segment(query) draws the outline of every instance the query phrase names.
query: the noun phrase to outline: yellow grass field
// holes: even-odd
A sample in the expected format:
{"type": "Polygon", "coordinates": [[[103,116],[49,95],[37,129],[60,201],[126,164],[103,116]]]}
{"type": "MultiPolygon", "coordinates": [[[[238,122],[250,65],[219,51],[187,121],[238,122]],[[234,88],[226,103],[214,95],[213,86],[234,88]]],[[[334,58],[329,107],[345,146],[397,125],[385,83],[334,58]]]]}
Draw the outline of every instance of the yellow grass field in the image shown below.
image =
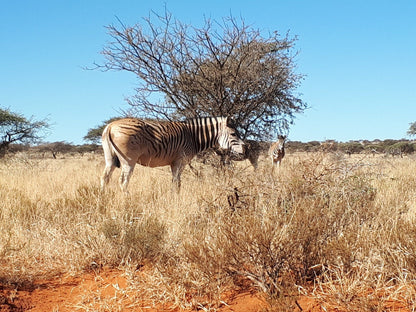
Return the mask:
{"type": "MultiPolygon", "coordinates": [[[[134,290],[140,297],[129,296],[129,304],[162,305],[174,308],[214,311],[225,304],[224,294],[232,290],[248,288],[263,294],[269,304],[265,311],[295,311],[299,308],[298,299],[302,296],[313,298],[324,311],[416,311],[416,156],[400,158],[361,155],[345,156],[336,153],[311,153],[287,154],[278,170],[272,175],[270,162],[262,158],[258,170],[254,171],[248,161],[236,163],[232,170],[220,170],[210,165],[192,162],[199,171],[198,176],[186,167],[182,180],[182,187],[179,194],[172,188],[170,168],[166,167],[153,169],[137,166],[129,185],[130,195],[123,195],[118,186],[119,169],[115,171],[106,192],[100,192],[99,179],[104,166],[103,156],[91,155],[80,158],[43,159],[22,154],[0,160],[0,285],[18,288],[38,280],[114,268],[125,272],[129,291],[134,290]],[[133,272],[142,271],[139,277],[133,272]]],[[[122,300],[105,300],[93,293],[87,294],[72,306],[74,311],[123,311],[122,300]]],[[[0,304],[11,298],[0,298],[0,304]]]]}

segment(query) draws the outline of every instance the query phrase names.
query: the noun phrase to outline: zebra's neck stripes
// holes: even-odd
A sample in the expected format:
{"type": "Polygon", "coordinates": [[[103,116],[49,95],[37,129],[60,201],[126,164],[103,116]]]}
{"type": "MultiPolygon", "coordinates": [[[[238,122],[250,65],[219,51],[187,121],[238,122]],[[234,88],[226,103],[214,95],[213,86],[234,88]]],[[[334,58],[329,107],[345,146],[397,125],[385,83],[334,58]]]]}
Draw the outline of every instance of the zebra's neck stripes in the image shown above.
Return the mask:
{"type": "Polygon", "coordinates": [[[204,150],[215,146],[217,141],[220,130],[221,123],[226,121],[224,119],[216,117],[206,117],[200,118],[192,119],[186,122],[189,126],[190,131],[195,139],[196,149],[198,153],[204,150]]]}

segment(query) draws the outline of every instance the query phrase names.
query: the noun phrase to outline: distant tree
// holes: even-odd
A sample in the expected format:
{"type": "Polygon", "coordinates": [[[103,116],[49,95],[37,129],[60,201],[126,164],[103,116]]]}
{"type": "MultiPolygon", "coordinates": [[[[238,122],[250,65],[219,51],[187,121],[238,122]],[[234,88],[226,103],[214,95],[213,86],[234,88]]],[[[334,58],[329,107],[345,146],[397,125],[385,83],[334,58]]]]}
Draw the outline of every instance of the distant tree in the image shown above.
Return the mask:
{"type": "Polygon", "coordinates": [[[22,115],[11,111],[7,109],[0,108],[0,157],[3,157],[8,149],[11,143],[35,143],[40,141],[42,137],[42,132],[48,129],[50,124],[45,120],[37,121],[32,118],[28,119],[22,115]]]}
{"type": "Polygon", "coordinates": [[[101,146],[97,144],[82,144],[84,145],[79,145],[75,147],[76,150],[79,154],[84,155],[84,153],[95,153],[101,151],[102,151],[101,146]]]}
{"type": "Polygon", "coordinates": [[[290,151],[291,152],[298,152],[305,151],[305,146],[306,144],[300,141],[288,141],[286,145],[286,150],[290,151]]]}
{"type": "Polygon", "coordinates": [[[338,148],[338,143],[334,140],[328,140],[321,142],[320,149],[323,152],[335,152],[338,148]]]}
{"type": "Polygon", "coordinates": [[[305,147],[305,151],[310,152],[316,151],[319,150],[320,146],[321,146],[321,142],[317,141],[309,141],[311,142],[307,142],[305,147]]]}
{"type": "Polygon", "coordinates": [[[47,143],[40,145],[35,148],[36,151],[44,153],[49,151],[52,155],[55,160],[58,154],[62,154],[71,152],[75,151],[75,146],[70,143],[68,143],[64,141],[59,141],[57,142],[47,143]]]}
{"type": "Polygon", "coordinates": [[[412,122],[411,124],[410,122],[409,130],[408,128],[407,135],[412,136],[416,136],[416,122],[412,122]]]}
{"type": "Polygon", "coordinates": [[[10,144],[7,151],[9,152],[7,153],[15,153],[28,151],[30,149],[30,145],[28,144],[10,144]]]}
{"type": "Polygon", "coordinates": [[[277,133],[286,131],[297,113],[302,112],[308,107],[295,92],[304,76],[295,73],[295,57],[297,53],[292,51],[296,40],[287,35],[282,37],[277,31],[263,37],[264,32],[246,25],[243,20],[239,21],[232,17],[226,18],[221,22],[206,20],[201,28],[192,27],[172,18],[171,13],[165,12],[164,16],[153,13],[140,24],[129,27],[122,24],[118,27],[111,25],[107,27],[112,40],[102,52],[106,58],[105,64],[96,66],[103,70],[123,70],[133,73],[139,78],[135,96],[128,100],[133,114],[144,117],[175,119],[213,115],[232,116],[242,138],[274,139],[277,133]],[[161,95],[163,100],[154,102],[161,95]]]}
{"type": "Polygon", "coordinates": [[[401,141],[403,142],[398,142],[390,146],[386,149],[386,153],[391,155],[393,156],[397,155],[401,157],[406,154],[412,154],[414,151],[414,145],[406,141],[401,141]]]}
{"type": "Polygon", "coordinates": [[[339,149],[348,154],[357,154],[362,152],[365,148],[365,144],[363,144],[357,141],[348,141],[350,142],[340,143],[339,145],[339,149]]]}
{"type": "Polygon", "coordinates": [[[99,125],[94,128],[90,128],[87,133],[83,138],[84,140],[93,144],[100,144],[101,140],[102,133],[106,125],[116,120],[122,118],[120,117],[113,117],[103,122],[99,125]]]}

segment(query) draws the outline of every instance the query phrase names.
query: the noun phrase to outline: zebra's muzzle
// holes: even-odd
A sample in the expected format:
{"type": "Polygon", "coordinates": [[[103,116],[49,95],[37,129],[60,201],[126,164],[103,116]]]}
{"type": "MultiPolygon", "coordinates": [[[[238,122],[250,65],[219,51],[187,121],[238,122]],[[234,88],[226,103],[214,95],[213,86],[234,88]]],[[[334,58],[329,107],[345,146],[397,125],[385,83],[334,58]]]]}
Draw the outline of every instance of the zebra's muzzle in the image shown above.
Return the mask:
{"type": "Polygon", "coordinates": [[[241,140],[241,144],[240,141],[238,144],[234,144],[232,145],[230,150],[232,154],[244,154],[244,144],[241,140]]]}

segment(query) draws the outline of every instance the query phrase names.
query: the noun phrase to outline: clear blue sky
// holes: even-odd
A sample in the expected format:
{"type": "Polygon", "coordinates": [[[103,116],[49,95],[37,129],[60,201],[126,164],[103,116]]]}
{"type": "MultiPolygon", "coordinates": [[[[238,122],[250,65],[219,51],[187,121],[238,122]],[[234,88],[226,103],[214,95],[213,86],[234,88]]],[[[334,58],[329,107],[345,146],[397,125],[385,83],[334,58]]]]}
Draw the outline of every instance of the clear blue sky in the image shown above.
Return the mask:
{"type": "Polygon", "coordinates": [[[379,0],[311,1],[307,0],[229,1],[210,0],[201,2],[172,0],[132,1],[90,0],[9,1],[1,0],[0,23],[0,106],[36,119],[48,118],[53,125],[46,141],[65,141],[77,144],[85,143],[82,139],[89,129],[118,114],[119,110],[128,108],[125,98],[133,94],[136,80],[132,73],[89,71],[82,69],[96,62],[104,62],[100,52],[109,38],[104,26],[117,23],[117,17],[127,25],[138,23],[151,11],[163,12],[165,4],[173,16],[186,23],[200,25],[205,17],[219,20],[227,15],[240,16],[249,24],[266,31],[278,31],[284,35],[288,30],[292,36],[297,36],[297,72],[307,75],[298,91],[311,108],[298,116],[290,131],[289,139],[303,141],[334,139],[340,141],[363,139],[399,139],[405,137],[410,122],[416,121],[416,0],[379,0]]]}

